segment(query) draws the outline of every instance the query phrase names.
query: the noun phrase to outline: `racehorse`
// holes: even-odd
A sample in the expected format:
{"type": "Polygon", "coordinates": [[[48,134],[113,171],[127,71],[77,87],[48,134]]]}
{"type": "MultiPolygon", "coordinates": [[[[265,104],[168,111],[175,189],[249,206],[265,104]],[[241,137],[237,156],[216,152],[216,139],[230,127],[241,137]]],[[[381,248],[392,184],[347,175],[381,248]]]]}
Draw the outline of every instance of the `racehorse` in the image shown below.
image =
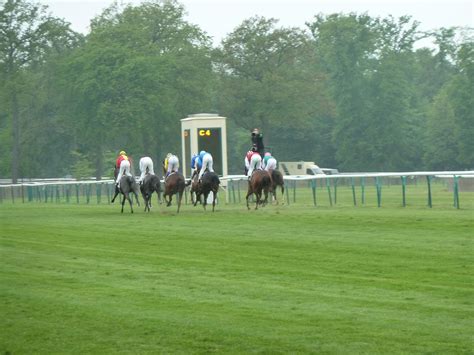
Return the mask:
{"type": "Polygon", "coordinates": [[[191,201],[193,205],[196,205],[197,201],[196,199],[195,201],[195,197],[197,194],[198,188],[199,190],[198,174],[195,174],[186,184],[186,186],[191,186],[190,189],[190,193],[191,201]]]}
{"type": "Polygon", "coordinates": [[[185,187],[185,178],[181,173],[177,172],[173,172],[165,178],[164,191],[163,196],[167,204],[168,208],[171,204],[173,194],[178,194],[177,200],[178,202],[178,207],[177,212],[179,213],[180,208],[183,195],[185,187]],[[167,200],[167,196],[169,197],[169,201],[167,200]]]}
{"type": "Polygon", "coordinates": [[[255,170],[252,174],[248,186],[248,191],[246,197],[247,207],[250,211],[249,201],[249,197],[254,193],[256,197],[256,205],[255,209],[257,210],[260,203],[263,207],[267,203],[268,199],[268,193],[272,187],[272,180],[271,176],[269,172],[264,170],[255,170]],[[264,199],[262,202],[262,191],[264,195],[264,199]]]}
{"type": "Polygon", "coordinates": [[[123,212],[125,200],[128,200],[131,208],[131,213],[133,213],[132,198],[131,200],[130,193],[132,193],[135,195],[138,206],[140,205],[138,198],[139,188],[137,183],[134,178],[130,176],[125,175],[120,178],[120,187],[115,189],[115,193],[111,201],[113,203],[120,192],[123,196],[121,212],[122,214],[123,212]]]}
{"type": "MultiPolygon", "coordinates": [[[[202,175],[201,182],[197,182],[195,193],[196,193],[196,199],[194,202],[194,206],[196,206],[197,202],[201,200],[201,196],[203,196],[204,200],[203,206],[206,211],[207,200],[209,193],[212,192],[213,194],[212,210],[214,213],[215,207],[215,202],[216,200],[220,182],[219,178],[217,174],[213,172],[207,171],[202,175]]],[[[192,188],[193,190],[193,185],[192,188]]]]}
{"type": "Polygon", "coordinates": [[[280,186],[281,188],[282,197],[282,201],[284,201],[284,181],[282,173],[278,170],[272,170],[271,177],[272,175],[272,193],[275,200],[278,205],[277,192],[277,187],[280,186]]]}
{"type": "Polygon", "coordinates": [[[144,178],[140,188],[145,204],[145,211],[150,211],[151,203],[151,199],[153,192],[157,191],[156,192],[158,196],[158,200],[161,204],[161,186],[159,177],[153,174],[147,173],[144,178]]]}

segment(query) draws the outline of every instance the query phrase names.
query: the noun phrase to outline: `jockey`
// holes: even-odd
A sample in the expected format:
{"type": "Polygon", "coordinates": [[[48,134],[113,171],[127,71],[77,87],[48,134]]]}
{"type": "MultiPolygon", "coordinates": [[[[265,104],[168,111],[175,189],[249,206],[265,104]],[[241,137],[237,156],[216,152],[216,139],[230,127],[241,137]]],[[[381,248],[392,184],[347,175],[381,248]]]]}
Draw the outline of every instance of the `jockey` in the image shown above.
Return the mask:
{"type": "Polygon", "coordinates": [[[166,170],[166,174],[165,178],[169,176],[170,174],[174,172],[178,172],[179,166],[179,161],[178,157],[171,153],[168,153],[165,159],[164,164],[164,169],[166,170]]]}
{"type": "Polygon", "coordinates": [[[261,169],[262,158],[258,152],[256,147],[253,147],[250,155],[248,151],[247,155],[247,159],[249,162],[249,168],[247,174],[247,178],[248,176],[249,180],[254,170],[258,170],[261,169]]]}
{"type": "Polygon", "coordinates": [[[266,152],[264,158],[262,162],[262,166],[266,171],[270,171],[270,172],[276,169],[277,163],[276,159],[272,156],[270,152],[266,152]]]}
{"type": "Polygon", "coordinates": [[[139,166],[141,173],[141,174],[138,181],[140,185],[142,183],[144,178],[147,173],[154,175],[153,162],[151,158],[149,157],[142,157],[139,162],[139,166]],[[148,173],[147,171],[148,169],[148,173]]]}
{"type": "Polygon", "coordinates": [[[199,156],[199,160],[201,163],[201,168],[199,173],[198,180],[201,181],[202,176],[206,170],[211,171],[209,172],[214,172],[213,167],[213,158],[211,154],[203,150],[203,151],[200,152],[199,156]]]}
{"type": "Polygon", "coordinates": [[[120,151],[119,155],[116,161],[116,168],[119,169],[119,172],[116,179],[116,186],[119,187],[120,181],[124,173],[128,176],[132,176],[130,169],[131,167],[130,160],[126,154],[126,152],[122,150],[123,151],[120,151]]]}
{"type": "Polygon", "coordinates": [[[191,158],[191,172],[192,172],[191,176],[191,180],[193,180],[194,176],[197,174],[198,174],[202,164],[201,163],[199,159],[199,155],[197,154],[193,154],[193,155],[191,158]]]}
{"type": "Polygon", "coordinates": [[[250,150],[246,153],[245,159],[244,157],[245,170],[245,174],[246,176],[250,167],[250,162],[252,154],[253,156],[253,152],[254,151],[250,150]]]}

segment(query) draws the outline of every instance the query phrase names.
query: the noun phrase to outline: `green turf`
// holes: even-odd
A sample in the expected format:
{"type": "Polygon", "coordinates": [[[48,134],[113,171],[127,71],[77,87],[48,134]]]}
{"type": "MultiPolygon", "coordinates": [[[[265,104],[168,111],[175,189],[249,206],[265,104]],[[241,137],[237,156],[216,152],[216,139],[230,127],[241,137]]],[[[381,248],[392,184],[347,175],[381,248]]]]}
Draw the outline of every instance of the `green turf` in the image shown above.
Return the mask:
{"type": "Polygon", "coordinates": [[[140,208],[132,215],[128,210],[121,216],[118,205],[59,203],[0,203],[0,353],[24,354],[29,353],[290,353],[425,353],[448,354],[473,353],[473,250],[474,212],[469,195],[464,194],[464,207],[459,210],[453,208],[450,193],[432,209],[426,207],[424,191],[406,208],[401,207],[398,198],[386,200],[386,206],[377,209],[371,197],[370,205],[353,207],[351,193],[341,195],[338,206],[312,206],[311,193],[288,205],[266,207],[256,212],[247,210],[243,204],[220,204],[214,214],[185,204],[179,216],[173,208],[157,206],[148,215],[140,208]]]}

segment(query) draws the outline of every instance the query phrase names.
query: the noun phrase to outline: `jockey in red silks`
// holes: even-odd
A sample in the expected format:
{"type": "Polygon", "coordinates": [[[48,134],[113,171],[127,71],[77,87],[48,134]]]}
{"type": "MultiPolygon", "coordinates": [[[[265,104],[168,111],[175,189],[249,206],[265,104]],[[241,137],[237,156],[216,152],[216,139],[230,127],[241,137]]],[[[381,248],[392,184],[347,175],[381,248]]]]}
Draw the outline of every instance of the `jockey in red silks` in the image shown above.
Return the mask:
{"type": "Polygon", "coordinates": [[[262,158],[261,157],[259,153],[257,152],[255,147],[253,147],[251,151],[247,152],[246,157],[246,168],[248,162],[248,167],[247,176],[250,180],[250,178],[254,170],[258,170],[261,169],[262,158]]]}
{"type": "Polygon", "coordinates": [[[117,176],[116,183],[117,187],[119,187],[120,180],[124,173],[128,176],[132,176],[131,172],[130,171],[131,163],[130,165],[130,160],[127,155],[125,151],[120,151],[119,156],[116,161],[116,168],[120,170],[117,176]]]}

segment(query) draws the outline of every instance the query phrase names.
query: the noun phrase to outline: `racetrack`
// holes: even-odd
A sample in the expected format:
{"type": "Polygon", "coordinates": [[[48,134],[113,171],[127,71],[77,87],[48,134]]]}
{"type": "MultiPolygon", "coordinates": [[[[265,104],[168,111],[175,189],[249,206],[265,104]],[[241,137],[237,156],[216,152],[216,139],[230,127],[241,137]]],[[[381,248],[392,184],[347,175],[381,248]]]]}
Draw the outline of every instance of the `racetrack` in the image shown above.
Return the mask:
{"type": "Polygon", "coordinates": [[[3,321],[0,326],[0,352],[5,353],[201,353],[216,352],[239,353],[257,352],[274,353],[468,353],[472,351],[473,297],[473,239],[474,221],[472,208],[457,210],[448,205],[430,209],[424,206],[349,207],[339,206],[313,208],[310,203],[267,207],[251,213],[241,204],[218,205],[217,212],[203,212],[201,207],[185,206],[178,215],[173,208],[155,206],[151,213],[144,213],[140,207],[134,214],[120,214],[118,205],[34,203],[2,203],[0,207],[0,243],[1,256],[0,281],[0,304],[3,321]]]}

